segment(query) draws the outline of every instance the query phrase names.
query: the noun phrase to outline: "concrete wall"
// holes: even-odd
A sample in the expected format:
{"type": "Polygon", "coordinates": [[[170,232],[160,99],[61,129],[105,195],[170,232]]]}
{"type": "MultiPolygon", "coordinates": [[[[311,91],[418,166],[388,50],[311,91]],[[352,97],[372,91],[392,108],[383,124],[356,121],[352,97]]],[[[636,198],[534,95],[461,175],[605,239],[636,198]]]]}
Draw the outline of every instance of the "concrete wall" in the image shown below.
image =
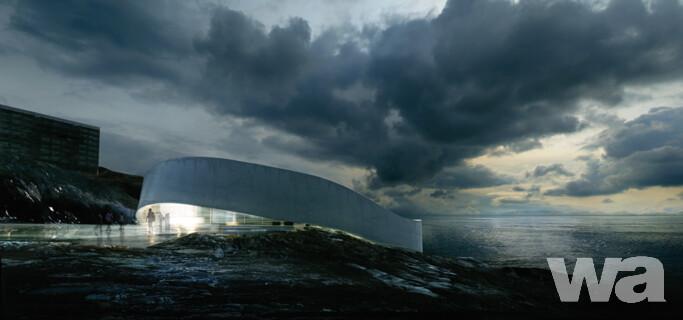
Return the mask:
{"type": "Polygon", "coordinates": [[[225,159],[207,158],[177,158],[160,163],[147,173],[144,180],[139,207],[159,203],[179,203],[235,211],[277,220],[305,223],[342,230],[378,243],[422,251],[422,221],[403,218],[377,204],[358,193],[338,184],[315,176],[282,169],[225,159]]]}

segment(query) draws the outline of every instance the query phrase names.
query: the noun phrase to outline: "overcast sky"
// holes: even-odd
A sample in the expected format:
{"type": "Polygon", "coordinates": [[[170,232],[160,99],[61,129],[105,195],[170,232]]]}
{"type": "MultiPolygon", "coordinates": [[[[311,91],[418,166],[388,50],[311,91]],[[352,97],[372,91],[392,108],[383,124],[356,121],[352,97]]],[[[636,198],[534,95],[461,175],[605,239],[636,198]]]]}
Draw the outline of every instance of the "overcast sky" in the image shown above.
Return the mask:
{"type": "Polygon", "coordinates": [[[141,176],[157,162],[180,156],[211,156],[247,161],[318,175],[354,189],[404,216],[420,217],[432,214],[507,214],[524,212],[681,213],[683,206],[683,5],[678,1],[471,1],[251,1],[0,1],[0,103],[99,126],[101,130],[100,166],[141,176]]]}

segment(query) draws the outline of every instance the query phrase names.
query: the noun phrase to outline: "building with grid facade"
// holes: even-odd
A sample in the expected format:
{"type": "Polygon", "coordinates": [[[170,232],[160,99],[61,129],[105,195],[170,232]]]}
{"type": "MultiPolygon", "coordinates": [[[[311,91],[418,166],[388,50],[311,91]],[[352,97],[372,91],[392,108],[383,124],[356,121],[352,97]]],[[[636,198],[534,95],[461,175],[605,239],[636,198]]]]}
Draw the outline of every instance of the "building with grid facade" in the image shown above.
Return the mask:
{"type": "Polygon", "coordinates": [[[0,152],[17,155],[55,164],[65,169],[81,171],[93,174],[97,173],[99,161],[99,147],[100,129],[97,127],[6,106],[0,104],[0,152]]]}

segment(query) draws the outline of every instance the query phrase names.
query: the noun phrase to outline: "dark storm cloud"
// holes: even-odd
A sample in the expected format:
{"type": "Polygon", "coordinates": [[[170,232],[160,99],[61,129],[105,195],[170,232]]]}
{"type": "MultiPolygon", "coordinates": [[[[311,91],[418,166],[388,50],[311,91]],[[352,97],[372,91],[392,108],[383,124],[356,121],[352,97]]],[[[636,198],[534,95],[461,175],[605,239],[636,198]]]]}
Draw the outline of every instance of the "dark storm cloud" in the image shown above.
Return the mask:
{"type": "Polygon", "coordinates": [[[436,190],[430,194],[430,197],[435,198],[440,198],[455,199],[454,191],[452,190],[446,190],[438,189],[440,190],[436,190]]]}
{"type": "Polygon", "coordinates": [[[169,65],[169,61],[188,54],[191,47],[178,39],[182,33],[170,23],[161,19],[148,3],[136,1],[81,1],[77,0],[55,1],[28,0],[18,1],[8,27],[39,41],[46,46],[31,48],[33,52],[28,52],[41,63],[70,74],[94,78],[98,80],[122,84],[127,80],[137,77],[160,79],[166,81],[175,81],[177,75],[169,65]]]}
{"type": "Polygon", "coordinates": [[[156,164],[169,159],[188,155],[182,153],[176,148],[169,147],[165,145],[161,146],[156,143],[149,143],[142,140],[133,139],[122,135],[104,131],[101,135],[100,144],[101,145],[100,152],[101,166],[109,168],[128,168],[127,172],[136,175],[143,175],[156,164]]]}
{"type": "Polygon", "coordinates": [[[65,72],[104,81],[146,78],[167,88],[160,96],[182,94],[219,116],[228,115],[245,119],[301,138],[295,142],[282,135],[264,139],[263,144],[312,159],[334,161],[370,169],[372,188],[405,184],[442,189],[483,187],[511,182],[480,167],[467,167],[462,162],[502,146],[511,153],[539,147],[538,138],[555,134],[576,132],[585,126],[574,115],[579,100],[593,99],[612,106],[623,98],[622,86],[681,78],[683,49],[683,11],[677,1],[654,1],[649,12],[640,1],[614,1],[603,10],[595,11],[582,4],[568,1],[521,1],[518,5],[503,1],[451,1],[436,19],[400,20],[381,30],[371,26],[358,30],[348,27],[329,28],[313,39],[307,21],[297,18],[268,30],[259,22],[238,11],[215,9],[207,26],[196,26],[194,40],[169,19],[160,19],[153,8],[159,2],[50,2],[18,2],[9,28],[48,45],[53,51],[29,53],[36,59],[65,72]],[[188,56],[189,68],[202,72],[196,81],[178,77],[180,67],[172,62],[188,56]]]}
{"type": "MultiPolygon", "coordinates": [[[[420,186],[427,188],[442,189],[456,189],[479,188],[489,187],[507,184],[516,182],[513,178],[505,175],[498,174],[487,168],[481,165],[471,166],[464,165],[452,167],[435,174],[432,178],[420,182],[420,186]]],[[[387,186],[376,174],[370,174],[367,178],[367,186],[371,189],[378,189],[387,186]]]]}
{"type": "Polygon", "coordinates": [[[683,114],[683,108],[655,108],[633,120],[603,131],[594,147],[603,147],[605,151],[604,159],[587,161],[588,169],[578,180],[572,181],[562,188],[546,191],[546,195],[560,195],[581,196],[604,195],[617,193],[630,188],[643,188],[653,186],[683,186],[683,114]]]}
{"type": "MultiPolygon", "coordinates": [[[[373,169],[377,172],[370,184],[374,187],[404,183],[425,185],[447,167],[460,165],[462,160],[479,155],[502,144],[515,153],[539,146],[538,137],[579,130],[584,126],[573,114],[578,99],[594,99],[610,105],[621,101],[623,84],[659,80],[681,74],[681,41],[674,30],[682,26],[680,5],[654,4],[650,14],[640,2],[615,2],[603,11],[593,11],[581,4],[570,2],[523,2],[518,5],[487,1],[467,2],[451,1],[436,20],[415,19],[394,24],[379,32],[362,33],[355,30],[330,30],[314,40],[305,21],[297,19],[269,31],[242,13],[223,9],[213,15],[208,34],[194,43],[197,50],[207,57],[206,82],[199,96],[216,112],[253,118],[304,138],[308,143],[293,147],[276,136],[266,142],[308,157],[340,161],[373,169]],[[374,91],[374,95],[366,99],[342,97],[335,93],[350,89],[355,84],[374,91]],[[393,109],[399,116],[395,122],[386,121],[393,109]],[[653,57],[654,52],[667,54],[653,57]]],[[[463,182],[453,183],[453,174],[445,173],[452,185],[472,187],[491,185],[474,177],[459,175],[463,182]]],[[[568,174],[565,169],[552,167],[549,172],[568,174]]]]}
{"type": "Polygon", "coordinates": [[[500,198],[496,201],[502,204],[525,204],[530,202],[530,200],[526,198],[522,199],[503,198],[500,198]]]}
{"type": "Polygon", "coordinates": [[[215,12],[211,20],[209,32],[206,38],[197,40],[195,46],[198,52],[209,56],[208,69],[236,81],[253,81],[258,84],[274,82],[276,83],[285,82],[296,77],[307,65],[309,59],[313,58],[310,48],[311,36],[311,31],[306,21],[299,18],[291,18],[286,26],[277,26],[267,32],[262,24],[248,17],[243,13],[226,9],[215,12]]]}
{"type": "Polygon", "coordinates": [[[552,173],[559,175],[568,176],[573,176],[573,174],[565,169],[563,165],[559,163],[557,163],[547,166],[538,166],[531,172],[526,172],[526,177],[536,177],[536,178],[545,176],[552,173]]]}
{"type": "Polygon", "coordinates": [[[412,196],[417,194],[421,192],[423,190],[420,188],[411,188],[413,189],[403,190],[399,190],[395,189],[387,190],[384,193],[385,195],[393,198],[398,197],[403,197],[412,196]]]}
{"type": "Polygon", "coordinates": [[[497,174],[489,169],[481,165],[474,166],[460,166],[447,169],[438,174],[433,178],[428,181],[425,185],[433,188],[452,189],[480,188],[515,183],[514,179],[508,176],[497,174]]]}
{"type": "Polygon", "coordinates": [[[538,139],[539,138],[529,138],[529,139],[513,142],[506,145],[503,148],[499,148],[489,151],[489,154],[493,156],[501,156],[508,155],[514,153],[519,153],[530,150],[542,147],[542,145],[538,139]]]}
{"type": "Polygon", "coordinates": [[[536,185],[533,185],[528,188],[526,188],[518,186],[514,186],[511,190],[518,192],[526,192],[525,196],[524,196],[526,200],[530,200],[532,197],[540,195],[540,186],[536,185]]]}

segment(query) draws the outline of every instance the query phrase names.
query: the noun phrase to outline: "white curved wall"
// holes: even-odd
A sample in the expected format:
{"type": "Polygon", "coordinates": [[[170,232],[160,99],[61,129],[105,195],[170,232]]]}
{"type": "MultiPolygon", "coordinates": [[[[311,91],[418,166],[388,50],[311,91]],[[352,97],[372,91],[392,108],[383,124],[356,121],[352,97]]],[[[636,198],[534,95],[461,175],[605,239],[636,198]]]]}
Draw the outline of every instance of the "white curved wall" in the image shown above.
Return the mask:
{"type": "Polygon", "coordinates": [[[179,203],[235,211],[277,220],[311,224],[345,231],[378,243],[422,251],[422,221],[403,218],[377,204],[356,192],[338,184],[315,176],[277,168],[225,159],[207,158],[179,158],[162,162],[150,170],[145,176],[138,209],[156,203],[179,203]]]}

